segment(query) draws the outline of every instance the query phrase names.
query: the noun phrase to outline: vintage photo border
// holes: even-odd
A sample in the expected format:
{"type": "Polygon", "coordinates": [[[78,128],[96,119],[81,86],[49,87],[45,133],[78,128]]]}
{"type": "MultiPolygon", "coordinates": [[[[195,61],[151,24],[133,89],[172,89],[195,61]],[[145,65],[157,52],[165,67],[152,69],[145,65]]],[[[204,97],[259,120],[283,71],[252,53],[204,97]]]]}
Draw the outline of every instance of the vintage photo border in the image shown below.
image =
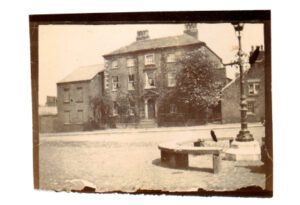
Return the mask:
{"type": "MultiPolygon", "coordinates": [[[[172,192],[148,190],[139,190],[131,194],[155,194],[178,195],[216,196],[272,197],[273,195],[273,157],[272,108],[271,85],[271,10],[253,10],[241,11],[182,11],[170,12],[166,11],[160,12],[110,13],[67,14],[29,15],[30,37],[31,67],[32,105],[33,127],[33,140],[34,188],[39,190],[39,129],[38,106],[38,75],[39,71],[38,62],[38,42],[39,38],[38,33],[38,29],[39,25],[68,25],[81,25],[130,24],[137,24],[146,23],[150,24],[163,23],[184,23],[189,22],[214,23],[231,22],[264,23],[265,65],[265,99],[266,111],[265,138],[266,150],[270,157],[266,164],[266,189],[262,191],[246,187],[239,190],[218,192],[202,190],[198,190],[198,192],[172,192]]],[[[114,193],[126,193],[124,192],[111,192],[114,193]]]]}

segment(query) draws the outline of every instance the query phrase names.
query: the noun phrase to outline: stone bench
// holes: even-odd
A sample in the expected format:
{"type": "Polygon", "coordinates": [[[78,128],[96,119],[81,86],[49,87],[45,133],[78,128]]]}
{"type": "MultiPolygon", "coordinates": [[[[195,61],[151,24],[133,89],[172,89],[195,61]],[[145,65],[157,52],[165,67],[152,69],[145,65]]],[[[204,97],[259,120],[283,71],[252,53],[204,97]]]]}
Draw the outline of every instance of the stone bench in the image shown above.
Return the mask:
{"type": "Polygon", "coordinates": [[[196,155],[207,155],[211,154],[212,155],[213,167],[213,172],[215,173],[219,173],[221,169],[221,157],[220,155],[222,151],[222,148],[218,147],[196,147],[184,145],[184,143],[176,142],[170,142],[172,143],[167,143],[161,144],[157,147],[160,149],[161,153],[161,161],[162,163],[174,168],[187,168],[189,163],[188,156],[189,154],[196,155]]]}

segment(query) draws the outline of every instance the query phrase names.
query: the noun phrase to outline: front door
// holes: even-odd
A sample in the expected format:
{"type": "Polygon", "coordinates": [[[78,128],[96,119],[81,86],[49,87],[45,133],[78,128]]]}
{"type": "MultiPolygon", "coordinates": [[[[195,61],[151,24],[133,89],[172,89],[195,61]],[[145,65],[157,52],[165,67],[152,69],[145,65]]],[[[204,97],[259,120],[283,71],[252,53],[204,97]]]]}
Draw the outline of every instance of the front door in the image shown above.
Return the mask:
{"type": "Polygon", "coordinates": [[[153,99],[149,99],[148,102],[148,115],[149,119],[151,119],[155,118],[155,101],[153,99]]]}

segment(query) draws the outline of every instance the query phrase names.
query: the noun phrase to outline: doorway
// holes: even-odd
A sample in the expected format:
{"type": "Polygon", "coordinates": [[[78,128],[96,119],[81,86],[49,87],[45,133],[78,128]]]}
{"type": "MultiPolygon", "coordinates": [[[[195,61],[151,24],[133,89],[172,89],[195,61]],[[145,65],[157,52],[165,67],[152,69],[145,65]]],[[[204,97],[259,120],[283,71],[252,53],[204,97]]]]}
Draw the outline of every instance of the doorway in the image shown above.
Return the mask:
{"type": "Polygon", "coordinates": [[[154,119],[155,117],[155,100],[151,99],[149,99],[148,102],[148,118],[150,119],[154,119]]]}

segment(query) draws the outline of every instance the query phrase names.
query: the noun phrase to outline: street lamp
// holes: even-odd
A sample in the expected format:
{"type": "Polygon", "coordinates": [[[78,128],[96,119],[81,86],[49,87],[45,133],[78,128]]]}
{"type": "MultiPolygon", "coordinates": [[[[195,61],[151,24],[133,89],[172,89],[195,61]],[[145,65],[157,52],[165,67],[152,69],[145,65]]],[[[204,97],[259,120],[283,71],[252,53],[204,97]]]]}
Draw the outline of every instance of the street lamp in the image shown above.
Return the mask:
{"type": "Polygon", "coordinates": [[[236,138],[236,141],[244,142],[247,141],[253,141],[254,139],[251,133],[249,132],[247,122],[247,101],[245,93],[245,82],[243,73],[244,73],[242,58],[243,54],[242,50],[241,37],[241,31],[243,30],[244,24],[242,23],[232,23],[233,26],[237,35],[239,45],[238,56],[238,61],[237,63],[239,67],[240,75],[240,102],[241,122],[241,129],[238,134],[236,138]]]}
{"type": "Polygon", "coordinates": [[[252,161],[261,160],[261,150],[258,141],[253,138],[252,134],[248,131],[247,116],[247,101],[245,93],[245,86],[244,65],[243,55],[241,41],[241,31],[243,30],[244,24],[240,23],[232,23],[233,26],[237,35],[239,45],[238,56],[238,60],[235,62],[226,65],[238,65],[240,72],[240,101],[241,123],[241,128],[235,139],[231,144],[229,149],[225,150],[225,157],[230,160],[241,161],[241,160],[252,161]]]}

